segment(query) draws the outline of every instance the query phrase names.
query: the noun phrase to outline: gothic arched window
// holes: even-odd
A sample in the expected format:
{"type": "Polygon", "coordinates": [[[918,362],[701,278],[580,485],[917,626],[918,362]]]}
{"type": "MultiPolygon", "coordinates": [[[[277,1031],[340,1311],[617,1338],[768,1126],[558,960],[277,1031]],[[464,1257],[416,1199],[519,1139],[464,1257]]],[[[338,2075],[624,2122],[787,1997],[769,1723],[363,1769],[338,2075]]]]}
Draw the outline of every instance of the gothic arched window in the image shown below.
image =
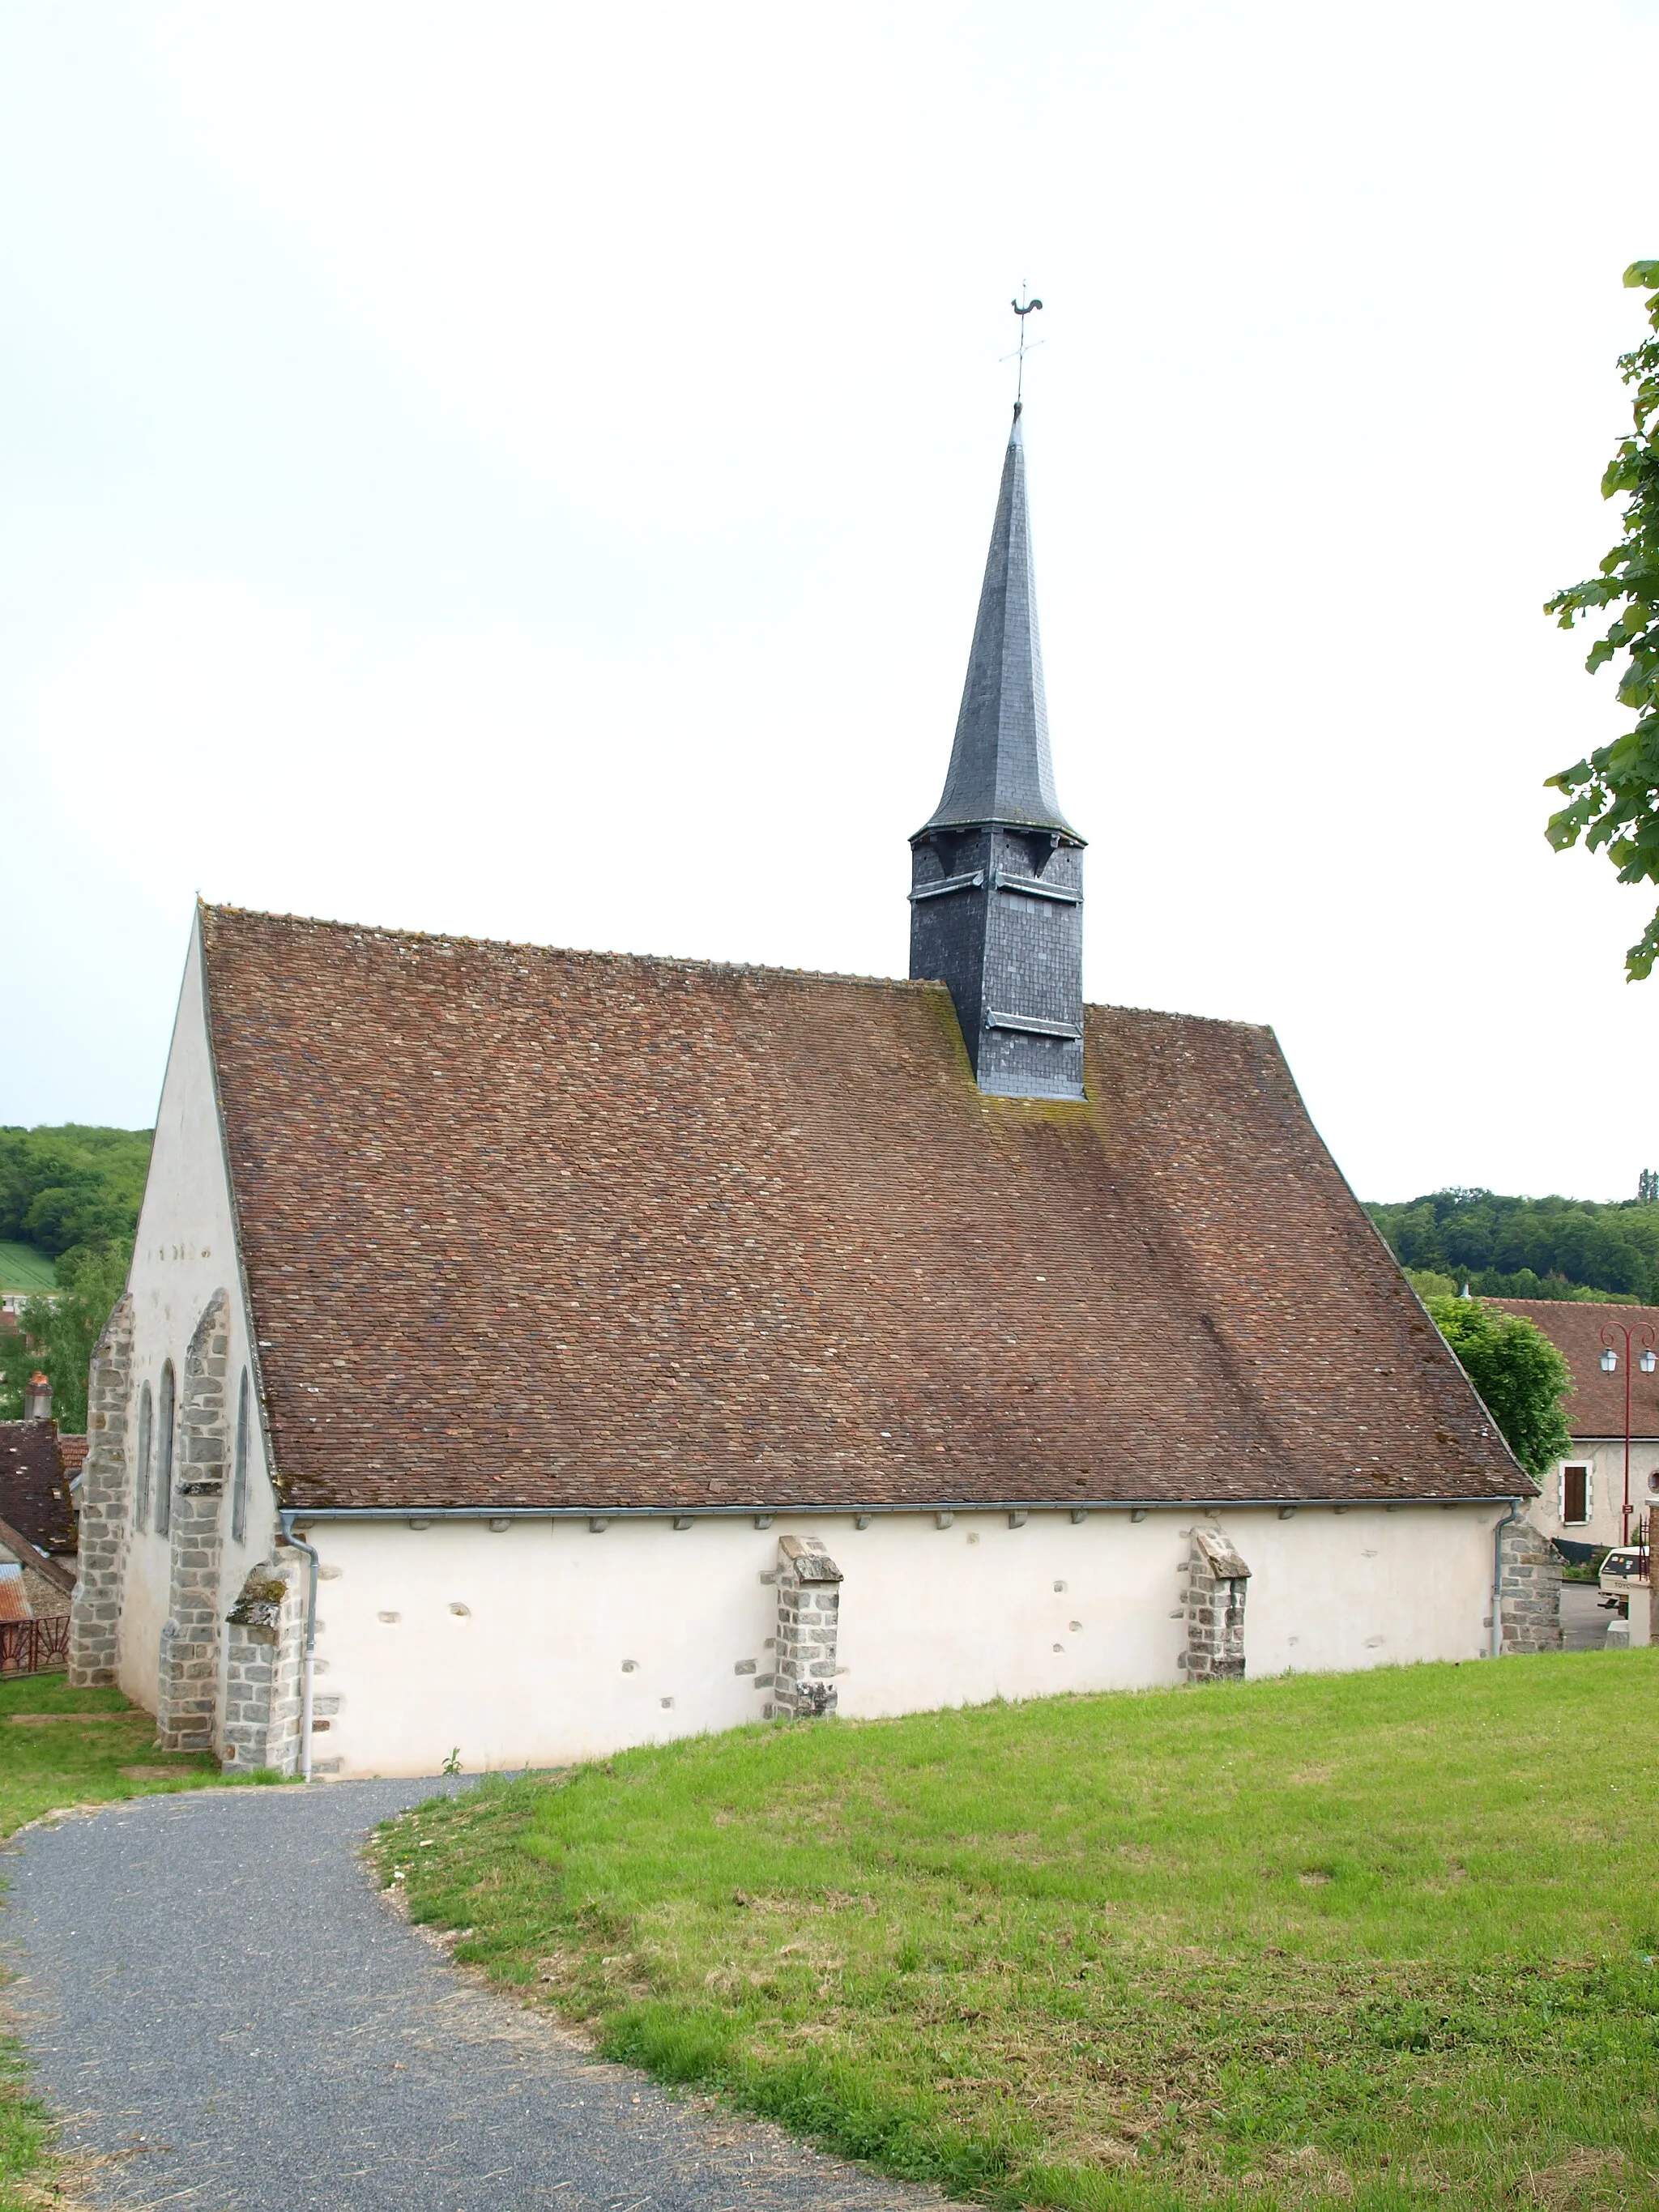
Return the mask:
{"type": "Polygon", "coordinates": [[[232,1536],[240,1543],[246,1540],[247,1513],[248,1463],[250,1443],[250,1390],[248,1373],[245,1368],[240,1377],[235,1435],[232,1504],[232,1536]]]}
{"type": "Polygon", "coordinates": [[[169,1533],[173,1465],[176,1395],[173,1368],[170,1361],[163,1365],[159,1387],[159,1425],[155,1497],[155,1532],[164,1535],[169,1533]]]}

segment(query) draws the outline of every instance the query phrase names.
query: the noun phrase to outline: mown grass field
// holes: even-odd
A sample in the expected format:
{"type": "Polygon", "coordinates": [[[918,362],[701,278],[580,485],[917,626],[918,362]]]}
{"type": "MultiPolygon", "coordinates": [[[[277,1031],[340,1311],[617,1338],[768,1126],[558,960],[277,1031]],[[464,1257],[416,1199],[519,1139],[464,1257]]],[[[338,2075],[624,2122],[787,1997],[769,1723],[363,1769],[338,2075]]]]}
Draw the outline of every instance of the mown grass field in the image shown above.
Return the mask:
{"type": "Polygon", "coordinates": [[[456,1954],[593,2027],[606,2054],[722,2094],[832,2147],[988,2203],[1130,2212],[1198,2207],[1659,2207],[1659,1790],[1652,1753],[1658,1652],[1586,1655],[984,1708],[882,1723],[764,1727],[634,1753],[560,1777],[493,1782],[387,1824],[375,1844],[384,1879],[404,1886],[415,1918],[468,1931],[456,1954]]]}
{"type": "Polygon", "coordinates": [[[50,1256],[27,1244],[0,1239],[0,1291],[11,1292],[49,1291],[56,1286],[56,1269],[50,1256]]]}
{"type": "MultiPolygon", "coordinates": [[[[72,1689],[60,1674],[0,1681],[0,1837],[51,1810],[215,1783],[222,1779],[212,1759],[156,1753],[154,1747],[155,1720],[113,1690],[72,1689]]],[[[15,2040],[0,2034],[0,2212],[15,2212],[58,2202],[48,2118],[30,2093],[15,2040]]]]}

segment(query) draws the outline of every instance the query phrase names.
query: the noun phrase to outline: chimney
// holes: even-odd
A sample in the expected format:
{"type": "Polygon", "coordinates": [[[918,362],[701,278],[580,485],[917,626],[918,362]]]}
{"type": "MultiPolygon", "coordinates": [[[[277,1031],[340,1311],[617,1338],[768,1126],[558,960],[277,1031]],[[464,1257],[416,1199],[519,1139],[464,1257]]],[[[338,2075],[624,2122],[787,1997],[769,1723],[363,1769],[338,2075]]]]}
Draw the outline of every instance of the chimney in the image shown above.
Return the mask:
{"type": "Polygon", "coordinates": [[[49,1420],[52,1413],[52,1392],[50,1379],[44,1372],[37,1371],[31,1375],[26,1386],[24,1400],[24,1419],[30,1420],[49,1420]]]}

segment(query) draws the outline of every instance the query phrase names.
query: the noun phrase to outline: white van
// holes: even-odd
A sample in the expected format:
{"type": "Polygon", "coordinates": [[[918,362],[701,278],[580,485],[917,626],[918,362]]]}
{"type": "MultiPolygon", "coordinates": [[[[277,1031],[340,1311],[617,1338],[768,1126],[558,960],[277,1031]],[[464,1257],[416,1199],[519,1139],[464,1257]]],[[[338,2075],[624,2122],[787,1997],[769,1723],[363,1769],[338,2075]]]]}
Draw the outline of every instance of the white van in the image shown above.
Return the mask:
{"type": "Polygon", "coordinates": [[[1646,1592],[1650,1587],[1650,1554],[1645,1547],[1629,1546],[1613,1548],[1607,1554],[1599,1571],[1598,1581],[1605,1606],[1617,1606],[1621,1612],[1627,1612],[1630,1595],[1636,1591],[1646,1592]]]}

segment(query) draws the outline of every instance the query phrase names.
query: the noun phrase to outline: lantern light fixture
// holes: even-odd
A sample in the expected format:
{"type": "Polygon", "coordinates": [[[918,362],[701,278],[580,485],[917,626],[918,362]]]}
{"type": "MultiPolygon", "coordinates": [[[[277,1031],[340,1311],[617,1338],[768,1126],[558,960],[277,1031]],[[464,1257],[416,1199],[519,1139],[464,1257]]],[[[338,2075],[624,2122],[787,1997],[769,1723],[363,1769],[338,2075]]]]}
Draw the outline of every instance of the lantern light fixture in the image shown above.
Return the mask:
{"type": "Polygon", "coordinates": [[[1601,1353],[1600,1363],[1602,1371],[1610,1375],[1616,1372],[1619,1363],[1617,1352],[1609,1347],[1601,1353]]]}

